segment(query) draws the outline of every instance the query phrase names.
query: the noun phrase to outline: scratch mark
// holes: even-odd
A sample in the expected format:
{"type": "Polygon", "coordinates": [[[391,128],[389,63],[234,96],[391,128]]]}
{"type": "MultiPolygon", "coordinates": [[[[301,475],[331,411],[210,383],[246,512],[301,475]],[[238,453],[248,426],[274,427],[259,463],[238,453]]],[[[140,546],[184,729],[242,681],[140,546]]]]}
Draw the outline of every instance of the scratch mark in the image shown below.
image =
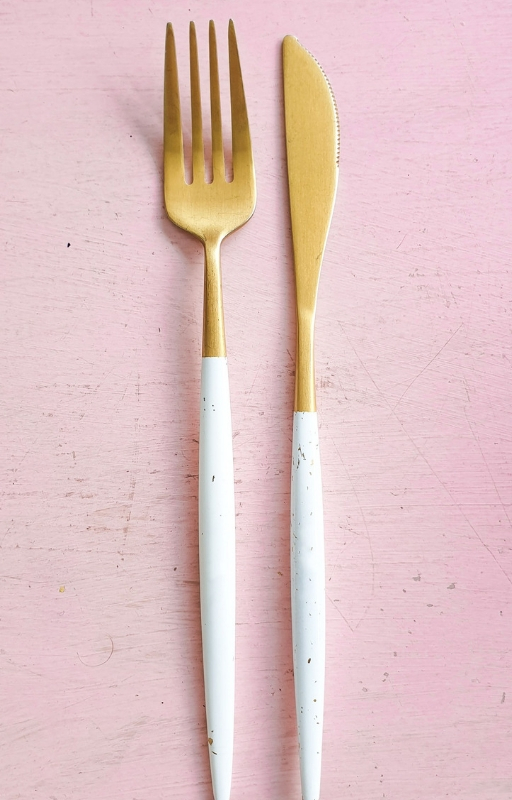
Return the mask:
{"type": "Polygon", "coordinates": [[[405,435],[420,457],[422,459],[448,496],[480,543],[487,551],[507,580],[512,586],[512,580],[492,551],[482,538],[463,510],[461,505],[452,494],[407,430],[395,410],[396,406],[393,407],[386,396],[378,386],[361,358],[347,334],[341,322],[339,324],[342,330],[366,374],[381,397],[400,426],[405,435]]]}
{"type": "Polygon", "coordinates": [[[366,537],[369,546],[371,561],[371,594],[370,599],[361,617],[353,629],[355,631],[359,627],[366,617],[371,606],[375,592],[375,561],[372,543],[367,522],[361,502],[350,473],[343,460],[340,452],[333,438],[333,444],[350,483],[363,520],[363,522],[366,532],[366,537]]]}
{"type": "Polygon", "coordinates": [[[250,396],[252,393],[262,365],[258,365],[252,384],[247,394],[250,396]]]}
{"type": "Polygon", "coordinates": [[[115,408],[116,413],[123,402],[127,391],[129,386],[130,381],[132,376],[131,372],[128,378],[128,382],[125,387],[122,395],[119,401],[116,405],[115,408]]]}
{"type": "Polygon", "coordinates": [[[111,649],[109,654],[105,660],[99,664],[88,664],[84,662],[77,650],[77,655],[81,663],[85,666],[90,668],[94,668],[102,666],[106,664],[111,658],[113,654],[114,650],[114,645],[112,637],[108,634],[111,644],[111,649]]]}
{"type": "Polygon", "coordinates": [[[405,240],[408,234],[406,232],[403,237],[399,244],[396,248],[396,251],[398,251],[405,240]]]}
{"type": "Polygon", "coordinates": [[[17,472],[25,460],[32,452],[35,446],[38,442],[41,436],[37,436],[32,443],[28,448],[16,466],[12,469],[13,475],[17,472]]]}
{"type": "MultiPolygon", "coordinates": [[[[327,592],[326,591],[326,596],[329,600],[338,613],[344,621],[352,633],[353,631],[354,633],[354,628],[352,627],[347,619],[340,610],[339,608],[334,602],[327,592]]],[[[310,659],[308,662],[309,663],[310,659]]]]}
{"type": "Polygon", "coordinates": [[[0,549],[1,549],[3,545],[5,540],[11,531],[12,530],[11,526],[9,526],[6,531],[0,542],[0,549]]]}
{"type": "MultiPolygon", "coordinates": [[[[123,528],[124,539],[123,542],[123,549],[126,544],[132,512],[133,503],[137,481],[137,472],[139,452],[139,445],[137,439],[135,443],[134,458],[135,464],[130,477],[130,488],[128,498],[128,510],[126,522],[123,528]]],[[[135,421],[135,433],[137,438],[139,428],[138,423],[138,418],[135,421]]]]}
{"type": "MultiPolygon", "coordinates": [[[[473,65],[467,50],[460,36],[459,31],[452,16],[449,3],[445,0],[445,4],[448,14],[449,19],[454,30],[455,36],[464,55],[466,62],[466,74],[473,93],[474,95],[476,91],[472,76],[473,65]]],[[[468,116],[470,116],[468,108],[468,116]]]]}
{"type": "Polygon", "coordinates": [[[467,414],[466,408],[464,408],[464,413],[470,430],[474,440],[478,448],[485,466],[490,478],[502,509],[506,517],[510,527],[512,528],[512,523],[501,495],[496,483],[488,462],[478,437],[467,414]]]}
{"type": "MultiPolygon", "coordinates": [[[[440,354],[447,346],[454,337],[463,326],[462,322],[458,327],[448,339],[429,361],[420,371],[409,384],[404,391],[392,409],[393,413],[409,390],[414,384],[421,376],[430,366],[437,358],[440,354]]],[[[357,357],[359,358],[358,354],[356,353],[357,357]]]]}
{"type": "MultiPolygon", "coordinates": [[[[130,483],[128,499],[128,509],[126,522],[123,528],[123,549],[125,547],[128,535],[137,481],[138,474],[139,452],[140,448],[139,443],[139,432],[140,428],[139,421],[139,416],[135,420],[135,440],[133,462],[133,467],[130,476],[130,483]]],[[[136,390],[137,402],[140,402],[140,374],[138,374],[137,379],[136,390]]]]}

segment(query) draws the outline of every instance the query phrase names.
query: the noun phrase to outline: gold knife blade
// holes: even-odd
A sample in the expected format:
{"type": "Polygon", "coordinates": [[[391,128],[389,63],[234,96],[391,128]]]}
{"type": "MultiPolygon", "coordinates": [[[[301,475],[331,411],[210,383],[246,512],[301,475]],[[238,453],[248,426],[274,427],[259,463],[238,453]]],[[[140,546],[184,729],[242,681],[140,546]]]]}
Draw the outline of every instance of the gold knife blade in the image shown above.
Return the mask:
{"type": "Polygon", "coordinates": [[[320,270],[334,205],[338,176],[339,154],[339,128],[337,108],[331,87],[322,69],[314,57],[293,36],[287,35],[283,42],[284,97],[287,159],[291,220],[296,284],[297,316],[297,352],[295,398],[295,411],[316,411],[314,363],[314,322],[320,270]]]}

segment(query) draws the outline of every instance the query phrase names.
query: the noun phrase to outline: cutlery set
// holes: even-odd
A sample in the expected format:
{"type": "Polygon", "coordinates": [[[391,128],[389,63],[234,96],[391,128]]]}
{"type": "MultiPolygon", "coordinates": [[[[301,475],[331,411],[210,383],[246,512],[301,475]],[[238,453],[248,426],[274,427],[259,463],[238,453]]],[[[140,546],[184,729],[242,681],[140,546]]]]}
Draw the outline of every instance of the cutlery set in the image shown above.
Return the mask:
{"type": "MultiPolygon", "coordinates": [[[[220,244],[226,236],[247,222],[254,212],[256,196],[254,167],[245,95],[234,25],[230,20],[228,34],[231,117],[232,181],[226,181],[216,36],[213,21],[209,26],[209,57],[212,169],[213,181],[206,183],[197,42],[194,24],[190,24],[190,58],[192,182],[186,183],[176,50],[172,25],[167,25],[165,61],[164,111],[164,185],[165,207],[170,220],[202,241],[205,254],[199,452],[199,542],[201,621],[208,744],[214,800],[229,800],[233,757],[235,662],[235,511],[231,419],[220,265],[220,244]]],[[[296,285],[297,321],[297,345],[291,481],[291,597],[294,675],[302,796],[303,800],[319,800],[320,790],[325,662],[325,578],[322,493],[314,366],[314,325],[319,275],[336,194],[339,153],[339,127],[335,101],[329,82],[315,58],[290,35],[283,40],[284,103],[288,177],[296,285]]]]}

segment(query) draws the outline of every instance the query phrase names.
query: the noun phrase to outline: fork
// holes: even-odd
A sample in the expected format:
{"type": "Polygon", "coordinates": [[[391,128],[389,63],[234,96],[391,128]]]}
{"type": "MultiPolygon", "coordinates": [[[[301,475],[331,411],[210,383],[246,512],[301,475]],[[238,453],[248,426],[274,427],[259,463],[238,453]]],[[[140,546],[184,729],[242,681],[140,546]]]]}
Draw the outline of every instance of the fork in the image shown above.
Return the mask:
{"type": "Polygon", "coordinates": [[[209,53],[212,163],[213,181],[206,183],[197,42],[195,24],[190,22],[190,71],[192,138],[192,183],[185,183],[184,156],[176,52],[172,24],[167,24],[166,41],[164,102],[164,194],[167,214],[175,224],[197,237],[203,243],[205,254],[199,462],[199,544],[201,619],[208,745],[213,789],[215,800],[229,800],[233,762],[235,657],[235,511],[231,420],[220,266],[220,244],[226,236],[247,222],[254,212],[256,194],[254,169],[246,103],[234,26],[230,19],[228,30],[233,179],[226,181],[222,130],[218,60],[214,21],[209,22],[209,53]]]}

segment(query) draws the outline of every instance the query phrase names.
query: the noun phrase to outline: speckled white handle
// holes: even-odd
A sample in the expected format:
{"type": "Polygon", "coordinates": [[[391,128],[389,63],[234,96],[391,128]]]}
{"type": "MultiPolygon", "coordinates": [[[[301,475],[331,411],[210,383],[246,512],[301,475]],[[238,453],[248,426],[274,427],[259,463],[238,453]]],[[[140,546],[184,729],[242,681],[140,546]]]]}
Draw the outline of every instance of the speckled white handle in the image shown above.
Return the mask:
{"type": "Polygon", "coordinates": [[[232,772],[234,722],[235,648],[235,513],[231,418],[227,358],[208,357],[202,359],[199,475],[200,593],[206,709],[211,775],[215,800],[229,800],[232,772]]]}
{"type": "Polygon", "coordinates": [[[295,694],[298,727],[302,796],[303,800],[319,800],[320,791],[325,671],[325,574],[322,491],[317,412],[294,412],[291,496],[291,563],[292,619],[295,694]]]}

